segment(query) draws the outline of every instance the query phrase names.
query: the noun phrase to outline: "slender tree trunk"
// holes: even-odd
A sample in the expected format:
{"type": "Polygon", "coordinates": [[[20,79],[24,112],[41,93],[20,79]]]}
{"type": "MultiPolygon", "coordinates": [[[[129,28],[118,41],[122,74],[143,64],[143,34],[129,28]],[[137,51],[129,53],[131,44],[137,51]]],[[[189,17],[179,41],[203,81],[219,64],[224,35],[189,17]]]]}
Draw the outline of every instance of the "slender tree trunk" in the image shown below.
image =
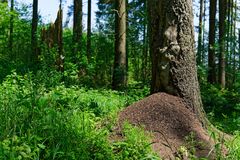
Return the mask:
{"type": "MultiPolygon", "coordinates": [[[[231,18],[227,21],[229,24],[228,23],[229,27],[229,37],[227,39],[227,44],[229,44],[228,50],[227,54],[228,54],[226,62],[226,68],[230,71],[232,71],[233,53],[233,42],[234,44],[233,36],[234,38],[233,31],[234,24],[233,19],[233,0],[229,0],[229,18],[231,18]]],[[[227,81],[226,79],[226,84],[227,86],[231,84],[232,78],[233,78],[232,75],[227,74],[226,77],[227,81]]]]}
{"type": "Polygon", "coordinates": [[[134,49],[134,53],[136,54],[134,54],[136,58],[136,73],[135,71],[136,75],[136,80],[139,81],[140,81],[141,68],[140,64],[141,54],[138,50],[138,46],[137,48],[135,44],[134,49]]]}
{"type": "Polygon", "coordinates": [[[149,0],[150,21],[151,31],[150,43],[152,55],[153,69],[152,67],[153,73],[152,78],[151,93],[160,92],[165,92],[169,94],[178,96],[184,99],[188,105],[190,110],[194,113],[199,117],[200,121],[205,124],[205,117],[203,109],[202,104],[199,87],[197,76],[196,59],[194,51],[194,28],[193,24],[192,1],[180,0],[157,0],[155,1],[149,0]]]}
{"type": "Polygon", "coordinates": [[[146,51],[148,56],[146,64],[147,68],[147,76],[150,77],[152,76],[152,71],[151,73],[152,65],[152,57],[150,44],[151,40],[150,42],[151,32],[151,27],[149,25],[150,20],[149,19],[150,17],[149,12],[150,14],[149,7],[148,0],[146,0],[146,11],[147,17],[146,15],[147,19],[146,22],[147,26],[146,24],[147,30],[147,38],[146,42],[147,46],[146,51]]]}
{"type": "Polygon", "coordinates": [[[233,13],[233,84],[235,83],[236,79],[236,60],[237,56],[236,58],[237,54],[236,49],[237,43],[236,45],[237,38],[236,33],[237,35],[236,31],[236,27],[237,23],[236,25],[237,17],[237,0],[236,0],[233,5],[233,10],[234,8],[233,13]]]}
{"type": "Polygon", "coordinates": [[[203,66],[206,62],[205,63],[206,58],[205,43],[206,38],[205,33],[206,19],[206,0],[204,0],[203,4],[204,2],[203,16],[202,31],[202,59],[201,57],[202,61],[203,66]]]}
{"type": "Polygon", "coordinates": [[[141,65],[142,71],[142,81],[145,82],[146,78],[146,67],[147,69],[146,63],[147,59],[146,44],[147,46],[146,41],[146,24],[144,24],[143,29],[143,38],[142,45],[143,43],[142,54],[143,52],[142,57],[142,67],[141,65]]]}
{"type": "Polygon", "coordinates": [[[226,83],[225,76],[225,48],[226,50],[225,43],[225,28],[226,12],[226,0],[219,0],[219,44],[220,48],[219,59],[219,83],[223,89],[224,88],[225,88],[226,83]]]}
{"type": "Polygon", "coordinates": [[[230,21],[231,17],[231,0],[225,0],[227,1],[226,12],[226,19],[227,17],[226,26],[226,30],[225,28],[226,32],[225,30],[226,34],[226,41],[227,39],[226,44],[226,54],[227,52],[226,57],[226,63],[227,61],[226,66],[227,68],[228,66],[230,54],[229,53],[231,52],[230,45],[230,40],[229,42],[230,38],[230,34],[231,22],[230,24],[231,20],[230,21]]]}
{"type": "MultiPolygon", "coordinates": [[[[79,52],[81,52],[81,49],[82,45],[81,47],[82,43],[81,45],[82,37],[82,0],[74,0],[74,8],[73,25],[73,51],[75,55],[79,52]]],[[[78,56],[75,56],[74,63],[77,63],[77,59],[76,57],[78,56]]]]}
{"type": "MultiPolygon", "coordinates": [[[[14,25],[13,27],[14,23],[14,18],[12,14],[10,17],[10,21],[9,36],[9,49],[11,56],[13,53],[12,54],[13,51],[13,29],[14,25]]],[[[10,11],[13,12],[14,10],[14,0],[11,0],[11,4],[10,11]]]]}
{"type": "Polygon", "coordinates": [[[238,29],[238,71],[240,71],[240,29],[238,29]]]}
{"type": "Polygon", "coordinates": [[[116,90],[123,89],[127,86],[127,78],[126,67],[127,63],[126,50],[126,0],[116,0],[116,6],[115,23],[116,21],[115,28],[115,53],[114,66],[112,84],[112,88],[116,90]]]}
{"type": "Polygon", "coordinates": [[[56,31],[55,36],[56,36],[56,40],[58,48],[58,56],[56,62],[58,69],[58,71],[63,72],[64,72],[64,63],[63,46],[63,38],[62,38],[63,36],[62,21],[63,16],[62,11],[62,7],[61,2],[60,0],[59,10],[57,16],[57,18],[55,22],[56,31]]]}
{"type": "MultiPolygon", "coordinates": [[[[147,16],[146,16],[144,21],[143,32],[143,52],[142,67],[142,75],[143,73],[142,79],[144,83],[145,83],[147,79],[147,75],[148,63],[147,64],[148,60],[148,40],[147,42],[148,37],[146,36],[148,36],[147,29],[148,31],[147,24],[147,16]]],[[[144,2],[144,12],[147,12],[147,4],[146,0],[144,2]]]]}
{"type": "Polygon", "coordinates": [[[91,0],[88,0],[88,13],[87,28],[87,54],[88,60],[90,63],[91,55],[91,0]]]}
{"type": "Polygon", "coordinates": [[[203,23],[204,7],[204,0],[200,0],[200,10],[199,19],[199,23],[198,38],[198,43],[197,58],[197,63],[198,65],[202,64],[203,60],[202,58],[203,56],[202,57],[203,51],[203,45],[202,47],[203,40],[202,42],[203,38],[203,23]]]}
{"type": "Polygon", "coordinates": [[[210,4],[209,19],[209,37],[208,54],[208,82],[212,84],[216,83],[216,72],[215,55],[215,43],[216,27],[215,23],[216,19],[215,20],[216,10],[216,4],[217,6],[216,0],[210,0],[210,4]]]}
{"type": "Polygon", "coordinates": [[[158,56],[158,50],[159,46],[162,42],[160,38],[158,27],[159,26],[160,18],[156,11],[156,2],[154,3],[153,1],[149,0],[147,0],[148,19],[148,23],[149,39],[149,49],[151,60],[152,65],[151,72],[152,70],[151,88],[151,93],[153,93],[158,92],[160,85],[156,82],[159,81],[158,72],[158,63],[159,63],[157,58],[158,56]]]}
{"type": "Polygon", "coordinates": [[[128,3],[129,5],[129,0],[126,0],[125,4],[126,2],[125,9],[126,7],[126,71],[125,69],[126,75],[125,74],[126,78],[126,82],[125,83],[127,88],[127,82],[128,84],[127,80],[129,68],[129,58],[128,60],[129,54],[129,39],[127,37],[129,37],[129,27],[128,18],[129,8],[128,3]]]}
{"type": "Polygon", "coordinates": [[[38,19],[38,0],[33,0],[33,5],[32,20],[32,26],[31,37],[31,41],[32,53],[30,57],[30,62],[28,62],[32,65],[35,65],[38,60],[37,44],[37,35],[38,19]]]}

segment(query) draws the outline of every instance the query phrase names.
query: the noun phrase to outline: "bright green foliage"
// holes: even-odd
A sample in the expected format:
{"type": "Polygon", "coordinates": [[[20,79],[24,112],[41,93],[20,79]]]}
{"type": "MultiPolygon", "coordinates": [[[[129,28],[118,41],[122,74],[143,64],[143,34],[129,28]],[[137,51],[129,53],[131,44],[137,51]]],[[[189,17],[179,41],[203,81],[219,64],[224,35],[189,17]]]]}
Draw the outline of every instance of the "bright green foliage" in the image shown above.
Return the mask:
{"type": "Polygon", "coordinates": [[[30,136],[32,137],[22,136],[24,137],[19,137],[15,135],[15,136],[10,137],[5,139],[0,142],[0,159],[11,159],[9,160],[16,159],[36,159],[40,157],[40,151],[45,149],[46,146],[41,143],[42,139],[39,137],[32,135],[30,136]]]}
{"type": "Polygon", "coordinates": [[[238,130],[237,132],[235,132],[233,140],[229,141],[227,144],[229,151],[227,158],[227,159],[231,160],[240,159],[240,134],[238,130]]]}
{"type": "Polygon", "coordinates": [[[10,19],[10,15],[11,15],[6,3],[0,3],[0,47],[0,70],[1,76],[0,74],[0,79],[4,77],[7,73],[9,66],[12,66],[12,63],[10,61],[10,57],[7,51],[6,52],[8,45],[8,32],[9,24],[8,26],[10,19]]]}
{"type": "Polygon", "coordinates": [[[240,112],[240,107],[239,109],[240,103],[240,91],[236,90],[234,90],[220,89],[212,85],[202,85],[202,97],[205,109],[209,116],[209,118],[216,126],[225,131],[231,133],[235,131],[240,129],[240,116],[239,118],[240,112]]]}
{"type": "Polygon", "coordinates": [[[144,133],[144,130],[140,128],[134,127],[127,123],[125,123],[123,127],[123,134],[125,137],[122,141],[116,142],[112,145],[115,147],[113,147],[116,157],[117,160],[123,160],[127,159],[132,160],[143,159],[154,160],[159,159],[151,150],[151,143],[149,143],[150,141],[150,135],[146,136],[146,133],[144,133]]]}
{"type": "Polygon", "coordinates": [[[31,32],[29,32],[29,29],[31,25],[29,19],[28,20],[29,16],[28,6],[17,6],[19,11],[13,10],[15,11],[11,12],[10,11],[6,4],[0,3],[0,58],[0,81],[14,69],[21,73],[25,73],[28,69],[27,68],[28,60],[28,56],[31,50],[30,44],[31,32]],[[9,31],[10,19],[11,15],[13,19],[13,43],[13,47],[9,49],[9,31]]]}
{"type": "Polygon", "coordinates": [[[7,77],[0,87],[0,117],[1,121],[0,126],[0,159],[91,159],[117,159],[131,155],[135,159],[148,156],[152,152],[147,144],[150,143],[144,134],[139,129],[128,126],[124,129],[124,141],[125,146],[119,146],[122,142],[117,142],[111,143],[108,138],[114,124],[114,119],[116,112],[126,104],[129,99],[121,93],[105,90],[88,90],[85,88],[81,88],[74,86],[67,88],[62,85],[46,88],[43,84],[37,83],[34,76],[30,73],[24,76],[19,76],[14,72],[7,77]],[[115,154],[117,148],[122,151],[115,154]]]}

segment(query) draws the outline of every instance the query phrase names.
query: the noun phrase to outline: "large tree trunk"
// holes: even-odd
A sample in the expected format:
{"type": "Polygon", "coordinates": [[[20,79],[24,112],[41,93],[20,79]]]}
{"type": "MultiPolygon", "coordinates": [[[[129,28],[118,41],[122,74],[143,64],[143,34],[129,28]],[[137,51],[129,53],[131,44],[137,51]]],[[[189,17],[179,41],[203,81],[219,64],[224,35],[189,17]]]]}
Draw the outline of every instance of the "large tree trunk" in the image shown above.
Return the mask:
{"type": "MultiPolygon", "coordinates": [[[[82,35],[82,0],[74,0],[74,8],[73,25],[73,42],[74,48],[73,46],[74,51],[75,55],[76,53],[81,51],[82,43],[81,45],[82,35]]],[[[77,63],[77,59],[76,60],[75,58],[74,63],[77,63]]]]}
{"type": "Polygon", "coordinates": [[[37,35],[38,19],[38,0],[33,0],[33,5],[32,20],[32,27],[31,38],[31,42],[32,52],[30,56],[30,62],[28,62],[32,65],[36,65],[35,64],[38,60],[37,44],[37,35]]]}
{"type": "Polygon", "coordinates": [[[127,75],[126,70],[127,66],[126,47],[126,0],[118,0],[114,3],[116,3],[116,7],[115,22],[116,22],[115,27],[115,54],[114,65],[112,83],[112,88],[117,90],[125,88],[127,84],[127,75]]]}
{"type": "Polygon", "coordinates": [[[91,55],[91,0],[88,0],[88,13],[87,28],[87,53],[88,61],[90,61],[91,55]]]}
{"type": "Polygon", "coordinates": [[[215,23],[216,19],[215,20],[216,12],[216,0],[210,0],[209,22],[209,37],[208,54],[208,82],[212,84],[216,83],[216,72],[215,55],[215,33],[216,27],[215,23]]]}
{"type": "Polygon", "coordinates": [[[219,0],[219,44],[220,48],[219,59],[219,83],[223,89],[224,87],[225,89],[225,82],[226,84],[225,77],[225,45],[225,28],[226,12],[226,4],[227,6],[226,0],[219,0]]]}
{"type": "Polygon", "coordinates": [[[205,117],[203,109],[202,104],[197,76],[196,61],[196,56],[194,50],[194,32],[192,6],[192,0],[153,0],[155,1],[149,0],[149,10],[150,22],[149,24],[151,33],[150,42],[152,58],[152,72],[152,76],[151,93],[160,92],[165,92],[169,94],[178,96],[184,99],[189,108],[192,112],[196,114],[202,123],[205,123],[205,117]]]}

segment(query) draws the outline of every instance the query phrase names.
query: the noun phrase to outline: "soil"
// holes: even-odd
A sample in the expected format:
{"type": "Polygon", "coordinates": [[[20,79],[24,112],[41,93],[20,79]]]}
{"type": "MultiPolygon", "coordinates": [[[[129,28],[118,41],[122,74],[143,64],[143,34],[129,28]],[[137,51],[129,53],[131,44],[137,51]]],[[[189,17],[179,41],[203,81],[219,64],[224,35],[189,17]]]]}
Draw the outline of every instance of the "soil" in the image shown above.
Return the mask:
{"type": "MultiPolygon", "coordinates": [[[[196,117],[188,108],[184,102],[181,98],[163,93],[157,93],[150,96],[131,105],[122,111],[119,115],[119,125],[118,129],[120,129],[124,121],[128,121],[130,124],[138,126],[143,126],[146,131],[150,131],[153,135],[153,141],[152,146],[153,150],[157,152],[164,159],[175,159],[176,156],[179,155],[179,150],[181,146],[184,146],[191,150],[195,145],[195,156],[199,157],[206,157],[209,159],[214,159],[213,152],[210,151],[213,149],[214,144],[213,142],[202,125],[196,117]],[[193,134],[192,138],[189,137],[193,134]]],[[[188,159],[187,157],[182,159],[188,159]]]]}

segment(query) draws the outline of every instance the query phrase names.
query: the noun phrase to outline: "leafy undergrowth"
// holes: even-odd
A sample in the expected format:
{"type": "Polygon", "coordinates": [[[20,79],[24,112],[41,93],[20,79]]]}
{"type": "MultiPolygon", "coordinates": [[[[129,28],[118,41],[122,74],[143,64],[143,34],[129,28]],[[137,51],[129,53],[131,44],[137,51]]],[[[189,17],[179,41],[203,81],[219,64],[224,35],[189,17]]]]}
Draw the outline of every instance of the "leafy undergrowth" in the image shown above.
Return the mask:
{"type": "Polygon", "coordinates": [[[230,141],[226,144],[229,150],[229,151],[228,155],[226,159],[233,160],[235,160],[240,159],[240,132],[238,131],[234,133],[234,137],[233,140],[230,141]]]}
{"type": "Polygon", "coordinates": [[[204,84],[206,85],[202,85],[202,90],[201,90],[203,102],[206,111],[208,115],[209,120],[217,127],[227,133],[233,134],[236,130],[240,130],[240,90],[236,89],[226,90],[228,89],[220,89],[217,87],[212,85],[208,85],[204,84]]]}
{"type": "MultiPolygon", "coordinates": [[[[117,112],[127,105],[142,98],[147,92],[146,88],[142,93],[134,94],[140,91],[132,89],[128,93],[128,97],[125,93],[108,90],[97,90],[82,88],[76,86],[66,87],[62,84],[54,85],[41,83],[31,74],[20,76],[14,73],[7,77],[0,86],[0,159],[85,159],[83,160],[92,159],[159,159],[152,151],[150,147],[150,140],[142,129],[126,124],[123,131],[124,136],[122,140],[111,142],[108,137],[111,133],[116,119],[117,112]]],[[[226,145],[229,150],[228,156],[223,158],[221,154],[218,155],[219,159],[227,159],[231,160],[240,159],[240,133],[236,132],[239,122],[232,122],[235,125],[229,129],[234,136],[233,140],[229,141],[226,145]]],[[[231,123],[231,120],[236,120],[239,116],[237,111],[225,115],[226,119],[230,122],[220,121],[216,114],[221,112],[215,108],[210,114],[213,121],[221,128],[227,128],[223,125],[231,123]]],[[[213,97],[220,99],[216,102],[225,102],[220,98],[228,96],[225,93],[223,96],[213,88],[209,88],[208,92],[214,92],[213,97]]],[[[216,140],[216,149],[218,149],[221,143],[216,140]]],[[[213,105],[204,98],[206,104],[213,105]]],[[[233,99],[237,105],[239,99],[233,99]]]]}
{"type": "Polygon", "coordinates": [[[151,149],[145,145],[150,143],[149,141],[140,129],[128,126],[124,128],[125,136],[123,141],[109,142],[108,137],[113,127],[116,113],[127,104],[131,103],[131,99],[135,99],[118,92],[106,90],[88,90],[85,88],[79,88],[75,86],[68,88],[61,85],[47,89],[44,85],[35,83],[32,75],[20,76],[14,73],[7,77],[0,87],[0,117],[1,121],[0,126],[0,159],[85,159],[154,159],[151,149]]]}
{"type": "Polygon", "coordinates": [[[227,133],[233,136],[232,140],[229,141],[225,143],[225,145],[228,149],[228,153],[226,157],[222,156],[220,151],[223,143],[222,137],[218,138],[217,137],[213,132],[212,137],[215,141],[215,150],[217,150],[218,155],[218,159],[227,159],[231,160],[240,159],[240,132],[239,134],[240,128],[240,92],[239,87],[234,88],[230,89],[221,89],[217,86],[212,85],[208,84],[202,84],[202,86],[201,90],[203,102],[208,118],[214,126],[226,133],[227,133]]]}

